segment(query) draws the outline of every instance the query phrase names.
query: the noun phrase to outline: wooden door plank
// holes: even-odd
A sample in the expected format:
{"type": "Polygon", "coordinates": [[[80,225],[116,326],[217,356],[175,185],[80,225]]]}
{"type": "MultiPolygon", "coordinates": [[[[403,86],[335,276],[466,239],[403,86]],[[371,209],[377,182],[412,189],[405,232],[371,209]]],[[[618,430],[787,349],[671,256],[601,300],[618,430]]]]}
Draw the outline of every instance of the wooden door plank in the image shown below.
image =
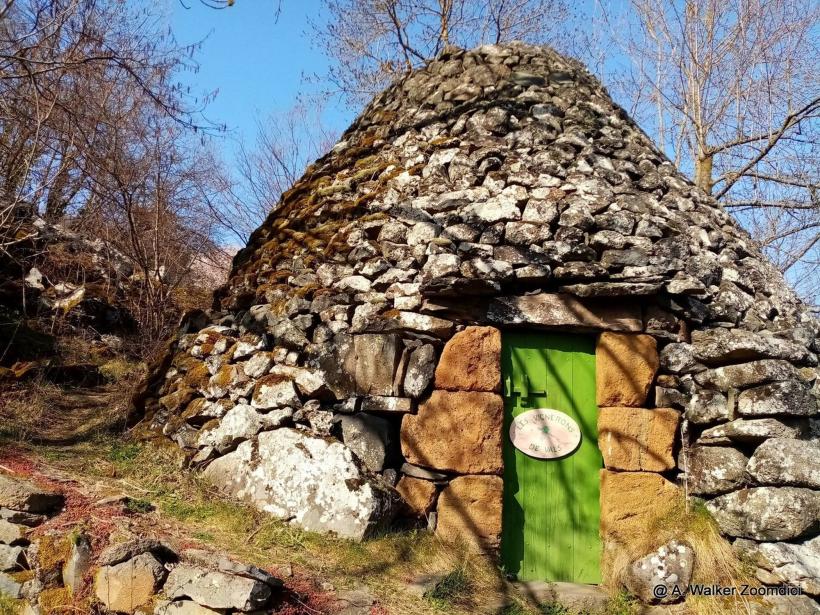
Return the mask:
{"type": "Polygon", "coordinates": [[[600,458],[595,433],[596,420],[594,368],[594,342],[591,338],[554,334],[513,332],[505,335],[502,350],[502,373],[513,382],[515,391],[505,393],[504,448],[505,475],[504,496],[504,517],[502,529],[502,562],[506,572],[522,579],[541,579],[558,581],[599,582],[598,498],[600,458]],[[508,431],[512,419],[523,412],[538,407],[554,408],[571,416],[581,427],[583,434],[580,449],[562,460],[541,460],[532,458],[514,448],[509,440],[508,431]],[[527,399],[520,394],[525,375],[529,380],[532,393],[527,399]],[[546,395],[534,393],[545,390],[546,395]]]}

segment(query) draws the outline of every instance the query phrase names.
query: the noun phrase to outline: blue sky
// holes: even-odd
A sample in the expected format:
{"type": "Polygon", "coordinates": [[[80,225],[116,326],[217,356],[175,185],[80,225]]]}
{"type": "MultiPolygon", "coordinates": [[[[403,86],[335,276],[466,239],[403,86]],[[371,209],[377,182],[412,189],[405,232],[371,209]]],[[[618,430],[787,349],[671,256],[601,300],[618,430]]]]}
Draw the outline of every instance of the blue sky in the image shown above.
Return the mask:
{"type": "MultiPolygon", "coordinates": [[[[168,24],[180,45],[185,45],[203,41],[201,48],[194,56],[200,71],[185,73],[179,77],[197,94],[219,91],[206,110],[208,119],[227,126],[229,133],[215,140],[226,163],[231,163],[238,138],[252,144],[258,119],[264,119],[272,113],[285,113],[294,106],[300,93],[316,94],[319,86],[306,82],[305,76],[326,74],[328,64],[320,49],[313,44],[310,20],[321,20],[323,12],[320,0],[283,0],[277,20],[276,0],[237,0],[233,7],[223,10],[216,10],[206,7],[198,0],[183,0],[190,8],[186,9],[179,0],[166,0],[168,24]]],[[[338,100],[324,101],[323,127],[340,134],[350,123],[357,110],[348,108],[338,100]]],[[[598,17],[593,0],[577,0],[575,4],[581,19],[576,25],[589,29],[589,20],[598,17]]],[[[607,69],[623,68],[623,58],[616,49],[607,49],[607,69]]],[[[619,0],[608,0],[614,6],[620,6],[619,0]]],[[[617,87],[610,92],[617,98],[617,87]]]]}
{"type": "MultiPolygon", "coordinates": [[[[325,73],[327,63],[320,50],[312,45],[308,19],[315,19],[321,16],[320,0],[283,2],[277,21],[274,0],[239,0],[230,9],[216,10],[205,7],[197,0],[185,0],[186,8],[177,0],[167,0],[170,4],[170,25],[179,44],[190,44],[205,39],[201,48],[195,56],[200,71],[181,75],[182,81],[188,83],[196,94],[218,90],[217,96],[208,106],[206,116],[213,121],[226,124],[232,135],[221,143],[223,150],[228,158],[233,148],[231,137],[244,137],[251,141],[256,132],[256,117],[265,117],[273,112],[285,112],[293,106],[300,92],[315,91],[315,87],[305,81],[304,75],[325,73]]],[[[328,104],[324,119],[328,126],[341,132],[354,117],[339,104],[328,104]]]]}

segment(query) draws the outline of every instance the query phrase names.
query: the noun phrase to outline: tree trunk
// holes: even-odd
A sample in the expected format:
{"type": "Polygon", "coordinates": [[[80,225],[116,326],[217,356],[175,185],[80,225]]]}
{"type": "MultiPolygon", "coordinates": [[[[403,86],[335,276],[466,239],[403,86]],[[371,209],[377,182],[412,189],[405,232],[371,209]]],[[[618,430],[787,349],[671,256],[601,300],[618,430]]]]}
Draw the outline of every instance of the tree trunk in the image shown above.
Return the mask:
{"type": "Polygon", "coordinates": [[[711,154],[697,156],[695,163],[695,184],[707,194],[712,194],[713,180],[712,176],[713,168],[713,155],[711,154]]]}
{"type": "Polygon", "coordinates": [[[46,200],[46,204],[45,217],[49,222],[56,223],[60,221],[65,213],[67,203],[64,194],[68,181],[67,170],[61,166],[51,187],[49,188],[46,200]]]}

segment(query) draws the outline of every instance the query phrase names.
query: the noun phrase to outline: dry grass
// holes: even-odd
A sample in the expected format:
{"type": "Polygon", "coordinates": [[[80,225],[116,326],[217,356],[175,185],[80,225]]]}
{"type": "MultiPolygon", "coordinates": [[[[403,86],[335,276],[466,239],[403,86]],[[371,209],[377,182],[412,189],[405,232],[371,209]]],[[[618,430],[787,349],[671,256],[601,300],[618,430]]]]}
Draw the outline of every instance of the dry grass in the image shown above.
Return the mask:
{"type": "Polygon", "coordinates": [[[16,441],[28,441],[34,435],[41,431],[51,416],[54,405],[63,396],[61,388],[40,378],[37,378],[28,382],[3,391],[0,401],[0,435],[16,441]]]}
{"type": "Polygon", "coordinates": [[[57,444],[74,442],[100,435],[121,432],[124,427],[127,403],[131,393],[130,385],[123,382],[106,386],[83,389],[54,385],[41,377],[10,387],[0,393],[0,435],[17,442],[39,442],[57,444]]]}
{"type": "Polygon", "coordinates": [[[132,361],[122,358],[114,358],[104,363],[99,366],[99,372],[107,382],[116,383],[126,383],[126,384],[138,382],[144,377],[147,372],[147,367],[145,363],[132,361]]]}
{"type": "MultiPolygon", "coordinates": [[[[694,500],[687,503],[682,500],[652,521],[630,547],[630,553],[647,554],[674,539],[688,543],[694,549],[695,561],[691,583],[703,585],[740,588],[744,585],[754,586],[759,584],[755,579],[752,568],[740,559],[728,541],[721,536],[717,524],[701,501],[694,500]]],[[[731,613],[748,613],[753,599],[743,596],[732,597],[690,596],[686,600],[686,606],[693,615],[721,615],[731,613]]],[[[624,553],[612,563],[615,571],[613,587],[622,587],[625,575],[634,556],[624,553]]]]}
{"type": "MultiPolygon", "coordinates": [[[[241,560],[272,570],[291,563],[297,578],[316,578],[332,583],[339,591],[363,584],[378,598],[382,607],[391,614],[475,613],[482,605],[503,603],[511,591],[494,563],[442,543],[432,533],[413,530],[382,535],[360,543],[305,531],[244,505],[223,498],[194,472],[180,470],[179,450],[174,446],[161,447],[123,442],[112,443],[110,439],[67,447],[29,447],[46,462],[85,481],[110,483],[112,490],[122,489],[138,500],[153,503],[165,522],[174,523],[179,534],[192,544],[203,543],[211,548],[227,551],[241,560]],[[421,598],[406,589],[413,580],[423,576],[442,577],[447,581],[437,594],[421,598]]],[[[525,607],[516,604],[509,613],[529,613],[525,607]]]]}
{"type": "Polygon", "coordinates": [[[22,601],[13,599],[0,592],[0,615],[18,615],[23,605],[22,601]]]}
{"type": "MultiPolygon", "coordinates": [[[[696,559],[693,573],[692,584],[717,585],[724,587],[741,587],[745,585],[754,586],[759,585],[750,566],[740,559],[727,540],[721,536],[717,524],[702,502],[696,499],[687,507],[682,505],[666,518],[658,521],[656,531],[660,534],[664,532],[669,539],[675,537],[690,544],[694,550],[696,559]]],[[[687,598],[686,604],[694,615],[720,615],[730,613],[748,613],[751,609],[750,605],[755,599],[744,596],[726,597],[691,596],[687,598]]]]}

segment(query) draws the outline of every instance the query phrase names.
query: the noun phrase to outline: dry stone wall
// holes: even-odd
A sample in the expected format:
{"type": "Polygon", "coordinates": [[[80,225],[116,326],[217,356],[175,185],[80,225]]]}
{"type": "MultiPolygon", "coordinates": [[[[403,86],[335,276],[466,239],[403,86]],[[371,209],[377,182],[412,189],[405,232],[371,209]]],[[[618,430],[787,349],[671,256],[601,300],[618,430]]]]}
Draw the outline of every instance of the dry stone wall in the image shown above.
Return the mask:
{"type": "Polygon", "coordinates": [[[66,495],[50,487],[44,487],[22,476],[2,472],[0,476],[0,596],[14,602],[9,611],[23,615],[49,615],[59,613],[119,613],[141,615],[255,613],[259,615],[282,612],[286,596],[282,580],[255,566],[234,561],[221,552],[192,548],[175,549],[162,540],[139,533],[100,536],[100,528],[91,528],[73,511],[67,511],[65,505],[74,498],[73,506],[84,506],[83,511],[109,531],[115,526],[105,515],[111,516],[117,503],[122,504],[127,498],[107,498],[95,504],[80,503],[76,493],[66,495]]]}
{"type": "Polygon", "coordinates": [[[327,155],[311,165],[235,259],[229,281],[216,295],[212,312],[192,314],[136,404],[134,419],[176,441],[224,491],[308,528],[361,539],[399,514],[425,515],[443,537],[463,537],[483,547],[496,547],[500,528],[501,458],[500,335],[506,327],[537,328],[598,335],[597,382],[603,464],[601,491],[602,531],[610,563],[630,548],[630,535],[678,497],[677,482],[705,501],[727,538],[756,558],[764,582],[786,579],[817,595],[820,485],[815,457],[818,435],[818,324],[755,245],[718,204],[685,179],[581,66],[545,48],[513,44],[464,51],[452,48],[376,97],[327,155]]]}

